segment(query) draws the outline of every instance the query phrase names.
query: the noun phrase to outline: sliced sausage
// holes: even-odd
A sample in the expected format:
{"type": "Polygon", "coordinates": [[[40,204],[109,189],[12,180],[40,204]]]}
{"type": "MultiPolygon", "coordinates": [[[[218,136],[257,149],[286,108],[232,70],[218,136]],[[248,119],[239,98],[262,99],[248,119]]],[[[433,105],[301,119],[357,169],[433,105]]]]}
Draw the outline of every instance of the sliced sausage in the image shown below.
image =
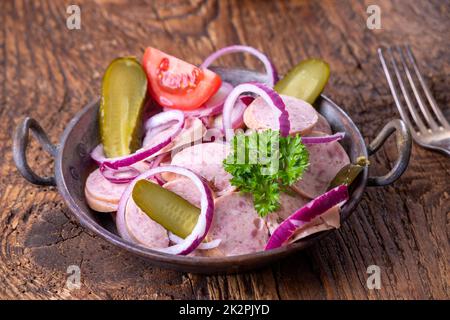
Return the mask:
{"type": "MultiPolygon", "coordinates": [[[[290,133],[293,134],[298,133],[305,134],[311,131],[313,127],[318,121],[318,114],[314,108],[308,103],[302,100],[289,96],[281,95],[282,99],[286,105],[286,109],[289,114],[290,126],[290,133]]],[[[244,122],[248,128],[258,130],[265,129],[269,129],[279,130],[279,112],[270,106],[260,97],[258,97],[249,105],[244,113],[244,122]]]]}
{"type": "MultiPolygon", "coordinates": [[[[330,143],[312,144],[306,146],[309,152],[309,167],[305,171],[301,179],[294,184],[292,188],[299,193],[304,196],[312,199],[326,192],[329,185],[340,169],[350,162],[349,157],[339,142],[335,141],[330,143]]],[[[310,135],[314,136],[325,135],[324,133],[318,132],[314,132],[310,135]]]]}
{"type": "Polygon", "coordinates": [[[169,246],[169,241],[168,234],[165,228],[153,220],[141,210],[135,203],[131,197],[130,198],[127,204],[125,216],[125,221],[127,229],[130,235],[134,240],[143,245],[150,248],[164,248],[169,246]]]}
{"type": "Polygon", "coordinates": [[[194,183],[188,178],[183,177],[179,177],[174,180],[168,182],[163,185],[164,188],[175,193],[189,202],[196,207],[200,208],[201,202],[201,196],[200,192],[194,183]]]}
{"type": "Polygon", "coordinates": [[[331,135],[332,133],[332,131],[329,123],[326,118],[319,113],[318,114],[318,120],[317,122],[312,129],[312,131],[317,131],[322,132],[326,134],[331,135]]]}
{"type": "MultiPolygon", "coordinates": [[[[174,173],[170,172],[163,172],[160,174],[163,180],[167,182],[177,179],[178,177],[179,176],[174,173]]],[[[161,166],[168,165],[170,165],[170,163],[166,164],[161,164],[161,166]]]]}
{"type": "Polygon", "coordinates": [[[100,200],[94,197],[85,189],[85,194],[86,200],[90,208],[98,212],[105,212],[105,213],[118,211],[117,210],[118,206],[118,203],[113,203],[102,200],[100,200]]]}
{"type": "Polygon", "coordinates": [[[233,188],[230,184],[231,175],[224,170],[222,163],[230,151],[230,147],[228,144],[217,142],[213,142],[211,143],[204,143],[185,148],[173,156],[171,164],[183,167],[191,170],[203,177],[211,184],[214,190],[220,194],[233,188]]]}
{"type": "Polygon", "coordinates": [[[262,218],[260,218],[255,210],[251,196],[235,192],[219,197],[215,202],[215,210],[212,223],[207,236],[211,239],[219,239],[223,240],[217,248],[224,256],[241,255],[264,250],[268,237],[268,230],[262,218]]]}
{"type": "Polygon", "coordinates": [[[97,169],[88,176],[85,186],[85,193],[86,199],[88,204],[93,210],[101,212],[110,212],[117,211],[117,206],[121,196],[123,192],[127,186],[127,184],[116,184],[112,183],[105,178],[104,178],[99,169],[97,169]]]}
{"type": "Polygon", "coordinates": [[[296,194],[291,195],[286,193],[280,193],[280,208],[275,212],[268,214],[265,219],[270,233],[271,235],[275,229],[287,218],[291,215],[298,209],[302,207],[311,200],[300,195],[296,194]]]}

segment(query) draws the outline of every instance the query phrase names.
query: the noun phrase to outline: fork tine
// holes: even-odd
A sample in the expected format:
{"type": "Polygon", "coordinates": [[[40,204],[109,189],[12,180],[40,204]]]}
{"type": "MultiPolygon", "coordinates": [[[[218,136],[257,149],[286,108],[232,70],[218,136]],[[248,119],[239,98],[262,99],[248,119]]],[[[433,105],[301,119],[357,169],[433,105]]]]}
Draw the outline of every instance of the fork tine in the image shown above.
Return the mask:
{"type": "MultiPolygon", "coordinates": [[[[393,78],[390,72],[387,64],[382,52],[381,47],[378,50],[380,60],[384,71],[395,102],[401,116],[408,126],[413,133],[417,132],[413,126],[412,126],[408,116],[407,117],[407,112],[403,106],[396,88],[394,84],[393,78]]],[[[413,106],[409,95],[405,87],[402,79],[399,72],[397,65],[393,56],[390,48],[387,49],[391,61],[397,81],[403,94],[409,111],[415,123],[421,132],[426,133],[426,128],[424,124],[418,115],[413,106]]]]}
{"type": "Polygon", "coordinates": [[[409,111],[417,126],[422,133],[427,133],[427,128],[416,109],[409,93],[406,87],[396,61],[392,52],[392,50],[389,46],[388,52],[397,80],[402,92],[409,111]]]}
{"type": "Polygon", "coordinates": [[[415,58],[409,45],[405,45],[406,52],[410,62],[412,65],[416,75],[428,100],[437,119],[445,128],[450,129],[450,125],[441,111],[435,100],[419,69],[415,58]]]}
{"type": "Polygon", "coordinates": [[[399,96],[395,87],[392,76],[387,65],[386,61],[384,57],[382,48],[378,48],[378,52],[379,58],[389,86],[396,105],[399,112],[403,120],[411,130],[412,132],[413,127],[410,122],[407,112],[403,107],[399,98],[399,96]]]}
{"type": "Polygon", "coordinates": [[[436,130],[439,128],[428,109],[424,103],[420,93],[411,74],[410,70],[408,66],[404,57],[404,55],[401,49],[401,47],[397,46],[396,48],[402,65],[405,72],[411,88],[413,92],[418,104],[423,116],[428,124],[431,128],[432,130],[436,130]]]}

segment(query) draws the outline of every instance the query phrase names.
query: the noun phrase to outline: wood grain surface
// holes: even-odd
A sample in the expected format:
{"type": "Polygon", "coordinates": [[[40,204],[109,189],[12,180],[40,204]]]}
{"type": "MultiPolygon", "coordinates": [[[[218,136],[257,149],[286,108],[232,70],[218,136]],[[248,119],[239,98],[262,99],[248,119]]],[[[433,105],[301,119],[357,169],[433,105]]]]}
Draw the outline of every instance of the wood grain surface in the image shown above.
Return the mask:
{"type": "MultiPolygon", "coordinates": [[[[232,44],[246,44],[262,50],[272,58],[280,73],[284,73],[297,62],[308,57],[321,57],[330,63],[333,72],[325,92],[350,114],[369,142],[388,120],[399,117],[376,55],[379,45],[410,43],[437,100],[449,119],[450,86],[450,2],[437,0],[303,1],[125,1],[120,0],[90,1],[55,1],[51,0],[19,1],[2,0],[0,4],[0,216],[0,298],[19,299],[180,299],[446,299],[450,298],[450,240],[450,159],[414,145],[410,165],[403,177],[392,186],[368,189],[354,215],[336,232],[310,249],[261,270],[237,275],[201,276],[156,268],[139,258],[133,256],[86,232],[74,221],[55,188],[37,187],[26,182],[16,170],[12,159],[11,136],[15,127],[24,116],[31,116],[38,120],[55,143],[70,120],[87,102],[98,96],[102,73],[113,58],[122,55],[141,56],[146,46],[154,46],[197,64],[215,49],[232,44]],[[66,9],[69,4],[79,4],[81,8],[81,30],[67,30],[66,25],[66,9]],[[376,3],[381,7],[381,31],[366,28],[367,6],[376,3]],[[378,265],[381,269],[381,290],[369,290],[366,285],[368,265],[378,265]],[[66,286],[68,265],[78,265],[81,269],[81,289],[69,290],[66,286]]],[[[379,175],[389,170],[396,158],[396,149],[392,140],[372,160],[371,175],[379,175]]],[[[34,141],[29,149],[28,158],[38,173],[52,175],[53,162],[34,141]]],[[[249,56],[233,55],[220,61],[223,65],[262,68],[249,56]]]]}

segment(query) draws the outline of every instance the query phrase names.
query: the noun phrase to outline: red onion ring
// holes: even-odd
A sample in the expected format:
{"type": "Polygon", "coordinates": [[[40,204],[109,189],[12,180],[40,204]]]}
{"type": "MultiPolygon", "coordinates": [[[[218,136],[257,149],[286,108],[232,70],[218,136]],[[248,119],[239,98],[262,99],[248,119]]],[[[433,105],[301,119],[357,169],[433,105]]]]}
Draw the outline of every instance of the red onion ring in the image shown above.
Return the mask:
{"type": "Polygon", "coordinates": [[[250,92],[260,96],[271,106],[275,109],[280,111],[279,121],[280,127],[280,132],[283,137],[285,137],[289,135],[290,128],[289,115],[282,99],[275,91],[264,84],[255,82],[249,82],[251,83],[246,83],[236,86],[226,99],[223,112],[223,129],[225,133],[226,139],[228,142],[233,137],[234,133],[232,125],[232,111],[240,95],[246,92],[250,92]]]}
{"type": "Polygon", "coordinates": [[[345,132],[338,132],[332,135],[322,136],[307,137],[307,136],[301,138],[302,142],[305,144],[316,144],[327,143],[335,141],[339,141],[345,137],[345,132]]]}
{"type": "Polygon", "coordinates": [[[184,125],[185,118],[183,112],[176,110],[171,110],[173,111],[162,112],[150,118],[146,124],[147,134],[152,134],[152,130],[160,127],[172,121],[177,120],[177,126],[173,133],[165,140],[155,146],[148,148],[142,148],[130,155],[112,158],[106,158],[103,151],[103,147],[101,144],[94,148],[94,149],[91,153],[91,157],[101,166],[105,166],[112,169],[117,169],[130,166],[134,164],[150,157],[169,144],[181,131],[184,125]]]}
{"type": "Polygon", "coordinates": [[[105,178],[112,183],[119,184],[125,184],[130,182],[136,178],[141,172],[135,168],[131,167],[126,167],[121,170],[115,170],[102,165],[101,165],[99,169],[104,178],[105,178]]]}
{"type": "Polygon", "coordinates": [[[167,153],[162,153],[164,154],[161,154],[155,157],[153,161],[152,162],[151,161],[150,168],[154,168],[159,166],[162,161],[167,157],[167,153]]]}
{"type": "MultiPolygon", "coordinates": [[[[100,166],[99,169],[101,173],[106,179],[112,183],[119,184],[126,184],[132,181],[138,176],[149,169],[158,166],[159,164],[166,155],[167,154],[163,154],[156,157],[154,161],[150,162],[143,161],[136,163],[131,166],[127,167],[123,167],[117,170],[109,168],[105,166],[100,166]]],[[[164,183],[161,178],[156,175],[151,179],[155,181],[160,185],[163,185],[164,183]]]]}
{"type": "MultiPolygon", "coordinates": [[[[242,126],[244,122],[243,117],[245,111],[248,105],[244,102],[243,102],[242,98],[237,100],[232,112],[231,116],[232,126],[233,129],[236,129],[242,126]]],[[[217,116],[216,116],[213,122],[213,127],[220,129],[223,133],[223,115],[219,115],[217,116]]]]}
{"type": "Polygon", "coordinates": [[[214,116],[203,116],[205,117],[201,117],[200,119],[205,127],[205,128],[209,129],[211,127],[212,117],[214,116]]]}
{"type": "Polygon", "coordinates": [[[233,89],[233,87],[230,83],[226,82],[222,82],[222,84],[218,91],[201,107],[197,109],[189,111],[184,111],[185,116],[190,117],[203,117],[207,116],[220,114],[222,112],[224,103],[226,98],[233,89]]]}
{"type": "Polygon", "coordinates": [[[151,130],[157,128],[166,128],[173,124],[170,122],[184,122],[185,117],[184,116],[183,112],[179,110],[168,110],[156,114],[151,117],[146,121],[145,125],[145,129],[146,131],[151,130]]]}
{"type": "Polygon", "coordinates": [[[296,230],[302,227],[316,217],[324,213],[336,205],[348,200],[349,196],[347,186],[341,185],[317,197],[295,212],[281,223],[273,232],[266,245],[265,250],[275,249],[281,246],[294,234],[296,230]]]}
{"type": "MultiPolygon", "coordinates": [[[[211,241],[206,242],[202,242],[197,248],[197,249],[202,250],[206,250],[213,249],[219,246],[222,240],[220,239],[216,239],[211,241]]],[[[184,239],[176,235],[169,231],[168,234],[169,240],[176,244],[177,244],[181,243],[184,239]]]]}
{"type": "MultiPolygon", "coordinates": [[[[169,153],[164,153],[155,157],[153,161],[151,162],[150,167],[151,168],[155,168],[159,166],[163,160],[167,157],[169,153]]],[[[160,174],[157,174],[153,176],[153,180],[154,180],[161,186],[165,184],[165,182],[162,178],[160,174]]]]}
{"type": "Polygon", "coordinates": [[[204,239],[210,228],[214,211],[214,205],[213,194],[207,182],[202,178],[190,170],[176,166],[163,166],[150,169],[137,177],[129,184],[123,193],[119,202],[118,209],[116,216],[116,224],[119,235],[127,241],[134,242],[127,229],[125,220],[126,206],[136,182],[143,179],[148,179],[157,174],[164,172],[171,172],[176,174],[183,175],[192,180],[201,193],[201,211],[197,223],[191,233],[180,243],[167,248],[157,249],[153,249],[158,251],[171,254],[186,255],[198,247],[204,239]]]}
{"type": "Polygon", "coordinates": [[[233,45],[220,49],[207,57],[201,65],[200,68],[208,68],[211,64],[213,62],[218,58],[224,55],[231,53],[235,53],[242,52],[251,54],[257,58],[263,63],[266,70],[267,78],[267,84],[272,88],[278,80],[278,75],[274,66],[266,55],[254,48],[249,46],[239,45],[233,45]]]}
{"type": "Polygon", "coordinates": [[[159,177],[161,175],[156,175],[152,178],[151,179],[158,183],[158,185],[162,186],[166,183],[159,177]]]}

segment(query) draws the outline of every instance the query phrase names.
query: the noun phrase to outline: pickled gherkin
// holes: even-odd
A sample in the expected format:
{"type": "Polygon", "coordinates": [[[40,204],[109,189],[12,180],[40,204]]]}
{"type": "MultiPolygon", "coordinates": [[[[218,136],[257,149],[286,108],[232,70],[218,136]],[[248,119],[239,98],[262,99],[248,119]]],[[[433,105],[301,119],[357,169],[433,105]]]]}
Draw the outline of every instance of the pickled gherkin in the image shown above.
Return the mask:
{"type": "Polygon", "coordinates": [[[110,158],[115,157],[124,156],[132,153],[140,147],[142,120],[147,88],[147,78],[145,72],[136,58],[132,57],[121,57],[112,61],[108,67],[103,78],[102,85],[102,95],[99,116],[100,135],[105,155],[110,158]]]}
{"type": "Polygon", "coordinates": [[[318,59],[307,59],[298,64],[286,74],[287,75],[277,82],[274,88],[279,94],[287,95],[301,99],[311,104],[315,103],[314,102],[323,90],[328,80],[330,72],[329,66],[325,61],[318,59]]]}
{"type": "Polygon", "coordinates": [[[330,184],[328,190],[336,187],[340,185],[345,185],[350,186],[363,170],[369,163],[368,159],[364,157],[358,157],[356,164],[348,164],[341,169],[336,175],[330,184]]]}
{"type": "Polygon", "coordinates": [[[138,180],[135,185],[132,192],[132,197],[137,206],[151,218],[172,233],[182,238],[186,238],[190,234],[197,223],[200,213],[200,209],[196,207],[186,200],[178,195],[156,184],[146,180],[138,180]]]}

